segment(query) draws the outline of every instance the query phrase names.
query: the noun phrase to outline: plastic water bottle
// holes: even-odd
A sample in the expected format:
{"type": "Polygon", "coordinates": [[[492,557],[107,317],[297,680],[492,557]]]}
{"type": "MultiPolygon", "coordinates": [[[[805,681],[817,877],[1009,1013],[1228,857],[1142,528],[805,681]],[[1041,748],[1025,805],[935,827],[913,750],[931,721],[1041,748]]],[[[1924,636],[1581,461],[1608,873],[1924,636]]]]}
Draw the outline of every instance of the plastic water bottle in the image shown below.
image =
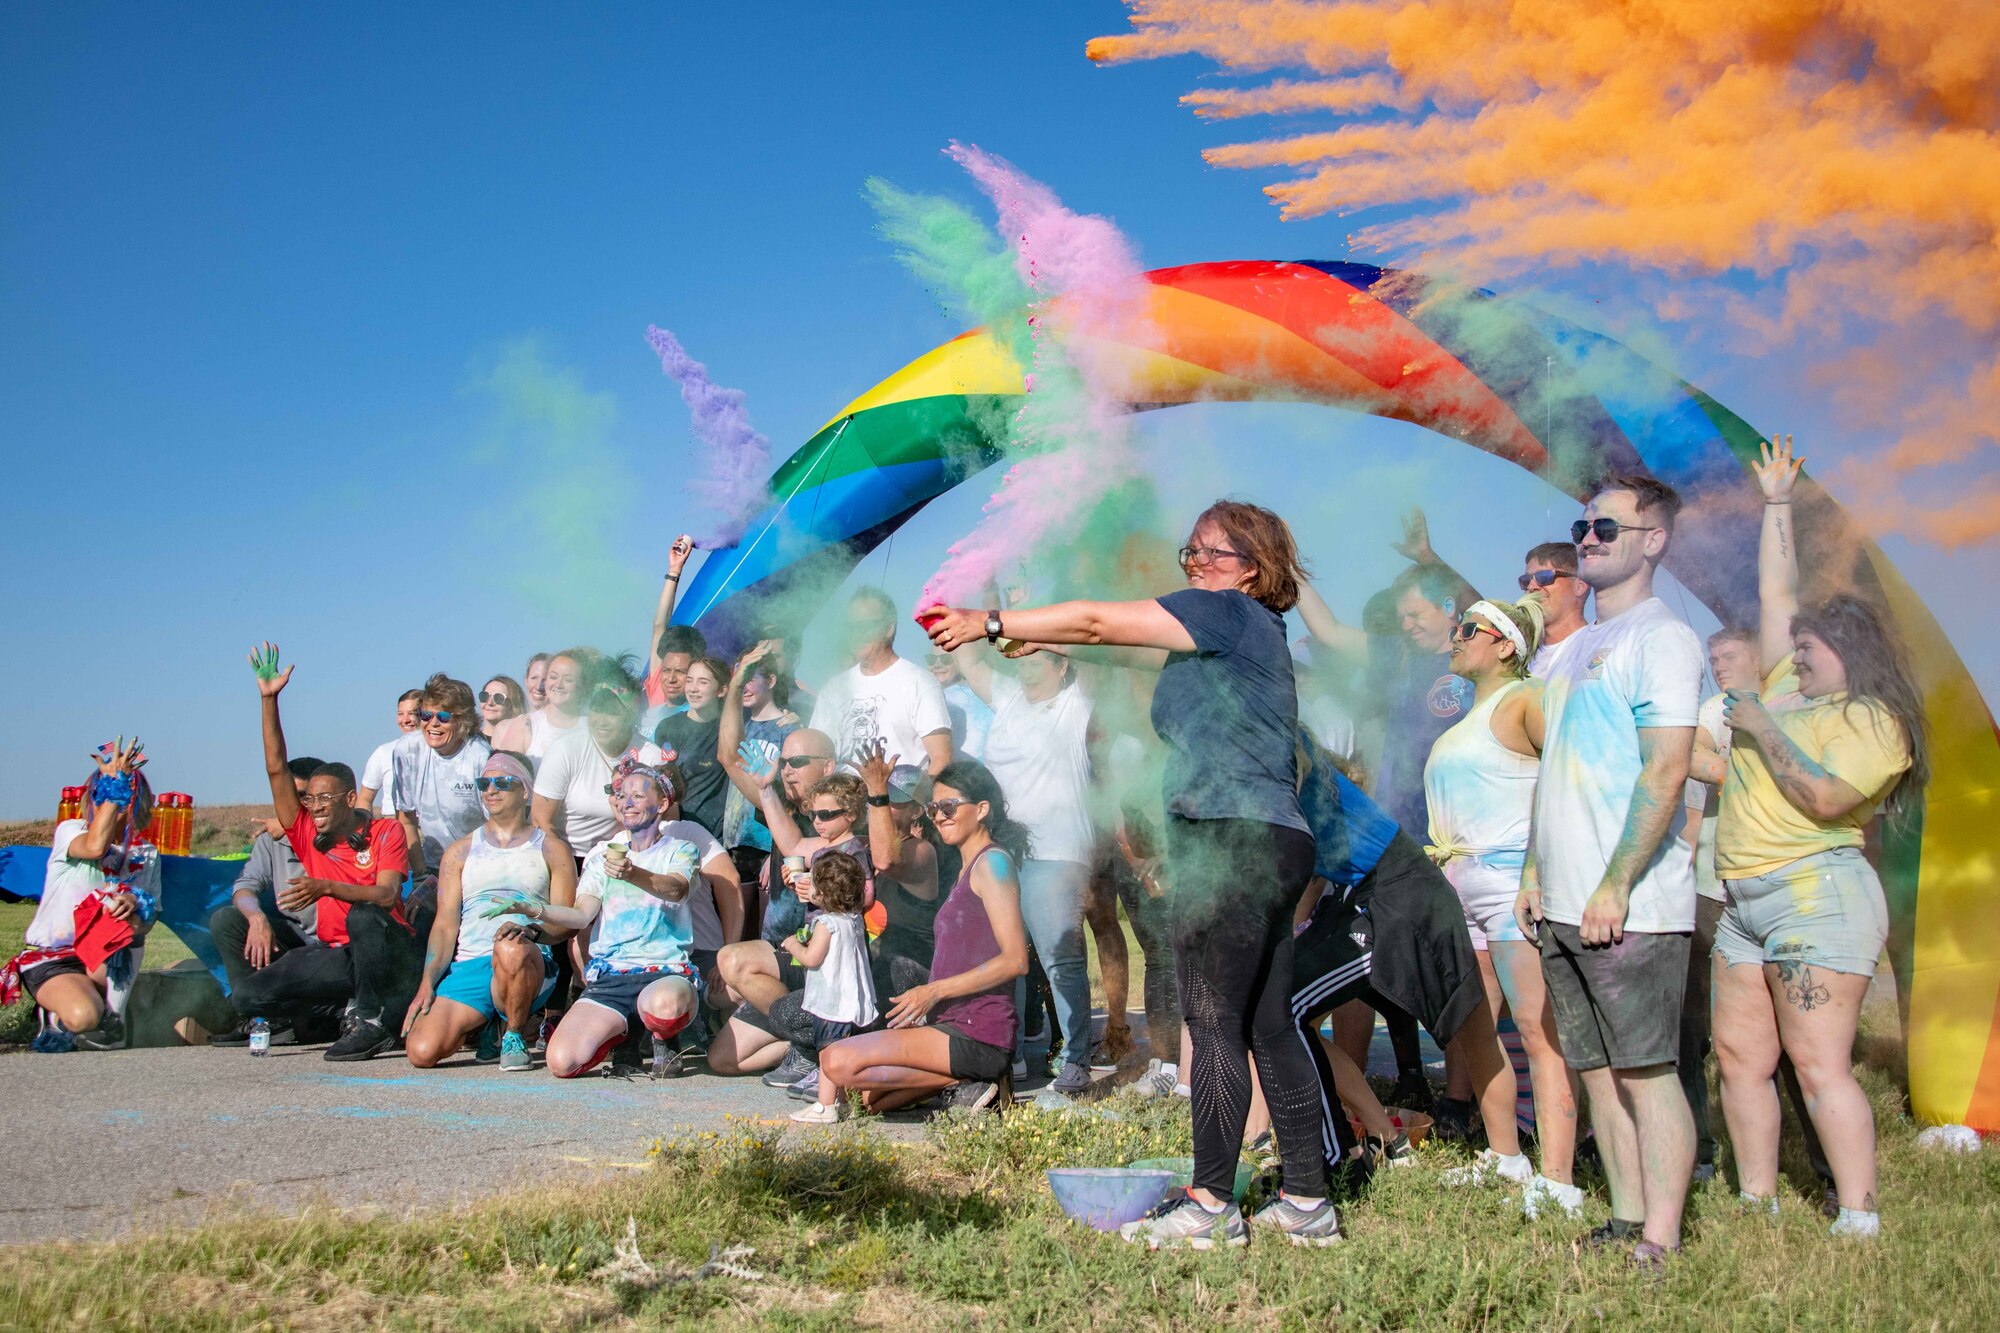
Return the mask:
{"type": "Polygon", "coordinates": [[[270,1048],[270,1026],[266,1018],[258,1017],[252,1021],[249,1030],[248,1051],[253,1056],[262,1057],[268,1055],[270,1048]]]}

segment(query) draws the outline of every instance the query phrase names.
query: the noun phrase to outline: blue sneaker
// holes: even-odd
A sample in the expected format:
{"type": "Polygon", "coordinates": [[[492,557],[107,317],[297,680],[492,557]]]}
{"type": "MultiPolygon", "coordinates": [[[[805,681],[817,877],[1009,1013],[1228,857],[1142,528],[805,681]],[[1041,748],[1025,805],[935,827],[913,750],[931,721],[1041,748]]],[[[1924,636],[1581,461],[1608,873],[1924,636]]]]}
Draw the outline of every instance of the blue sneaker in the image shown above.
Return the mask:
{"type": "Polygon", "coordinates": [[[498,1059],[501,1072],[526,1072],[532,1069],[533,1061],[522,1035],[508,1030],[502,1037],[498,1059]]]}

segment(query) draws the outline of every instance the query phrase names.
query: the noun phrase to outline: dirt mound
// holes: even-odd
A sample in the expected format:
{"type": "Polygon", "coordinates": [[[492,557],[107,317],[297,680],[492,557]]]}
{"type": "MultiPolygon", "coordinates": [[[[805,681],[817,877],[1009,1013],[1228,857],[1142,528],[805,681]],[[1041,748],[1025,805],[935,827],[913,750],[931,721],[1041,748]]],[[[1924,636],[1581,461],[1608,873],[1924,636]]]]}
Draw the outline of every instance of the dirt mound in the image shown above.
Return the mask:
{"type": "MultiPolygon", "coordinates": [[[[273,810],[267,803],[196,807],[192,850],[194,855],[218,855],[246,850],[265,818],[272,817],[273,810]]],[[[55,820],[51,819],[0,824],[0,846],[23,845],[47,846],[53,836],[55,820]]]]}

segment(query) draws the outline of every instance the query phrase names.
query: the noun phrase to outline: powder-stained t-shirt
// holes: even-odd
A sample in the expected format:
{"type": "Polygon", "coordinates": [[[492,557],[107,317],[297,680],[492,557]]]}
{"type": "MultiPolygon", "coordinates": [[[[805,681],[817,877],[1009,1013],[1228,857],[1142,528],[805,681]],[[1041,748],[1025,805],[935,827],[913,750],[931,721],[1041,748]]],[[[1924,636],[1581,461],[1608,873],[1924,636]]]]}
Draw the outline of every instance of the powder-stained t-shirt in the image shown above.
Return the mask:
{"type": "Polygon", "coordinates": [[[417,820],[425,864],[434,873],[446,848],[485,823],[486,814],[475,784],[492,750],[487,741],[474,733],[454,755],[446,756],[431,747],[420,728],[398,739],[393,752],[395,812],[412,814],[417,820]]]}
{"type": "MultiPolygon", "coordinates": [[[[533,795],[563,802],[564,821],[562,837],[575,854],[582,855],[614,835],[619,829],[607,790],[618,760],[605,756],[585,724],[581,724],[557,739],[537,768],[533,795]]],[[[662,756],[657,746],[634,733],[620,759],[629,754],[645,765],[658,765],[662,756]]]]}
{"type": "Polygon", "coordinates": [[[1801,858],[1837,848],[1863,846],[1864,830],[1911,761],[1909,742],[1892,714],[1874,702],[1851,700],[1845,691],[1783,706],[1787,694],[1796,696],[1798,681],[1790,654],[1767,674],[1761,694],[1779,729],[1808,759],[1864,796],[1862,805],[1832,820],[1821,820],[1796,807],[1774,780],[1758,742],[1739,735],[1730,747],[1716,842],[1716,871],[1725,880],[1763,876],[1801,858]]]}
{"type": "Polygon", "coordinates": [[[951,734],[951,719],[942,688],[928,671],[899,657],[883,670],[870,676],[854,665],[831,679],[812,710],[810,727],[832,737],[840,761],[857,767],[878,739],[884,744],[886,756],[893,761],[926,766],[929,758],[922,740],[935,733],[951,734]]]}
{"type": "MultiPolygon", "coordinates": [[[[687,897],[674,904],[624,880],[608,877],[604,865],[605,846],[601,843],[587,855],[577,889],[577,896],[597,899],[601,906],[589,932],[588,949],[593,964],[601,960],[614,971],[631,971],[688,965],[694,934],[693,906],[687,897]]],[[[682,876],[689,880],[689,899],[701,884],[696,845],[683,839],[663,835],[651,847],[629,850],[630,861],[651,873],[682,876]]]]}
{"type": "Polygon", "coordinates": [[[1376,802],[1403,828],[1416,830],[1419,837],[1430,825],[1424,785],[1424,768],[1436,740],[1465,716],[1473,704],[1474,686],[1450,671],[1450,653],[1434,654],[1407,644],[1400,672],[1396,674],[1389,699],[1380,758],[1373,785],[1376,802]]]}
{"type": "MultiPolygon", "coordinates": [[[[1642,765],[1638,730],[1695,727],[1704,659],[1700,639],[1655,596],[1609,620],[1589,624],[1565,641],[1545,680],[1543,699],[1546,735],[1534,810],[1534,844],[1545,917],[1576,927],[1623,834],[1642,765]]],[[[1696,895],[1691,850],[1679,837],[1685,813],[1677,792],[1673,801],[1674,821],[1631,890],[1625,930],[1656,933],[1690,932],[1694,927],[1696,895]]]]}
{"type": "MultiPolygon", "coordinates": [[[[110,883],[97,860],[73,859],[68,855],[71,842],[88,832],[89,824],[81,818],[62,821],[54,832],[41,900],[24,936],[24,944],[34,948],[57,949],[71,946],[75,939],[75,911],[88,897],[110,883]]],[[[157,899],[160,893],[160,865],[157,850],[134,839],[131,850],[138,872],[125,878],[157,899]]]]}
{"type": "Polygon", "coordinates": [[[1158,598],[1159,604],[1186,628],[1197,647],[1193,653],[1170,652],[1155,689],[1151,715],[1154,728],[1169,748],[1163,786],[1167,812],[1191,819],[1247,819],[1310,832],[1296,793],[1293,738],[1298,718],[1294,669],[1281,617],[1243,592],[1186,588],[1158,598]]]}

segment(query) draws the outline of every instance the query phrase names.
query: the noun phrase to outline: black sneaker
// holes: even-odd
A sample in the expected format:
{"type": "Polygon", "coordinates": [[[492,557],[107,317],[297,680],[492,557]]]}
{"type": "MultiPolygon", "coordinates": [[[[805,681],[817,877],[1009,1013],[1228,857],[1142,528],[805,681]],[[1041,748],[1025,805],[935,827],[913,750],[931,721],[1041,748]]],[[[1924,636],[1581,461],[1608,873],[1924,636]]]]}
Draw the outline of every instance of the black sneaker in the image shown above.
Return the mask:
{"type": "Polygon", "coordinates": [[[105,1013],[96,1030],[76,1035],[76,1044],[82,1048],[98,1051],[123,1050],[127,1045],[127,1032],[122,1016],[105,1013]]]}
{"type": "Polygon", "coordinates": [[[1428,1112],[1434,1104],[1434,1097],[1428,1080],[1420,1072],[1406,1072],[1400,1076],[1390,1095],[1389,1104],[1411,1110],[1428,1112]]]}
{"type": "MultiPolygon", "coordinates": [[[[244,1048],[248,1046],[250,1034],[250,1020],[245,1020],[233,1028],[211,1035],[206,1043],[210,1046],[220,1048],[244,1048]]],[[[269,1031],[270,1045],[274,1047],[296,1045],[298,1039],[292,1027],[281,1027],[274,1024],[269,1031]]]]}
{"type": "Polygon", "coordinates": [[[762,1075],[759,1080],[762,1085],[775,1088],[786,1088],[796,1083],[808,1073],[818,1068],[816,1062],[802,1053],[796,1045],[789,1047],[783,1060],[776,1066],[762,1075]]]}
{"type": "Polygon", "coordinates": [[[1634,1240],[1643,1236],[1643,1222],[1613,1218],[1582,1236],[1580,1242],[1585,1249],[1599,1249],[1612,1245],[1634,1240]]]}
{"type": "Polygon", "coordinates": [[[1452,1098],[1438,1098],[1431,1113],[1433,1120],[1433,1131],[1440,1140],[1448,1142],[1467,1142],[1473,1135],[1477,1108],[1470,1100],[1452,1098]]]}
{"type": "Polygon", "coordinates": [[[975,1080],[961,1081],[948,1090],[949,1108],[959,1110],[1000,1110],[1011,1104],[1011,1084],[1004,1079],[998,1082],[975,1080]]]}
{"type": "Polygon", "coordinates": [[[366,1060],[392,1049],[397,1043],[397,1036],[375,1020],[356,1020],[341,1037],[326,1049],[323,1059],[333,1062],[346,1062],[366,1060]]]}

